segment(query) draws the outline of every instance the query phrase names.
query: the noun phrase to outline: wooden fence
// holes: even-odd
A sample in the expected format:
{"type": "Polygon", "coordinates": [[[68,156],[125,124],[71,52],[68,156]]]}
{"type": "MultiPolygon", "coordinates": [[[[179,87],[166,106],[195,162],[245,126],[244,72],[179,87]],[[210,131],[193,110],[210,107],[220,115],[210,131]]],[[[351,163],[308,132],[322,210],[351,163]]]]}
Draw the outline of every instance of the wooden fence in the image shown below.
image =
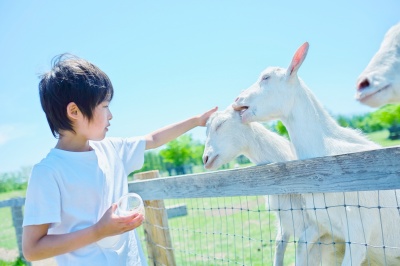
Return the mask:
{"type": "MultiPolygon", "coordinates": [[[[22,231],[23,215],[22,206],[23,208],[25,202],[25,198],[11,198],[13,199],[3,200],[5,201],[0,201],[0,208],[6,207],[10,207],[12,216],[13,225],[15,229],[16,236],[18,249],[19,253],[19,256],[23,258],[22,249],[22,231]]],[[[27,265],[31,265],[31,263],[27,262],[26,263],[27,265]]]]}
{"type": "MultiPolygon", "coordinates": [[[[329,192],[341,192],[400,189],[400,147],[392,147],[376,150],[331,156],[254,166],[245,168],[169,177],[159,178],[157,171],[137,174],[137,179],[142,179],[140,175],[146,175],[145,180],[137,180],[129,183],[129,191],[137,193],[147,202],[154,206],[163,206],[163,199],[219,197],[266,195],[294,193],[302,194],[306,193],[329,192]],[[148,179],[152,175],[155,179],[148,179]]],[[[146,242],[150,259],[150,265],[175,265],[174,256],[168,229],[168,221],[163,218],[162,208],[156,208],[160,217],[156,218],[152,217],[151,223],[157,232],[148,232],[152,229],[145,226],[146,236],[146,242]],[[148,235],[157,235],[162,237],[159,244],[148,235]],[[160,228],[166,229],[161,233],[160,228]]]]}
{"type": "MultiPolygon", "coordinates": [[[[144,228],[145,232],[148,253],[150,257],[150,265],[160,264],[169,265],[175,265],[173,250],[168,231],[168,214],[164,207],[163,199],[199,198],[214,197],[268,195],[294,193],[341,192],[400,189],[400,147],[390,147],[376,150],[302,160],[297,160],[286,162],[269,164],[237,169],[216,171],[203,173],[169,177],[159,177],[158,171],[151,171],[135,175],[135,181],[129,183],[129,191],[141,195],[146,204],[146,220],[150,220],[151,224],[156,226],[144,228]]],[[[18,239],[18,245],[21,255],[21,239],[22,211],[23,199],[13,199],[6,201],[0,202],[0,207],[11,206],[13,210],[13,219],[18,239]]]]}

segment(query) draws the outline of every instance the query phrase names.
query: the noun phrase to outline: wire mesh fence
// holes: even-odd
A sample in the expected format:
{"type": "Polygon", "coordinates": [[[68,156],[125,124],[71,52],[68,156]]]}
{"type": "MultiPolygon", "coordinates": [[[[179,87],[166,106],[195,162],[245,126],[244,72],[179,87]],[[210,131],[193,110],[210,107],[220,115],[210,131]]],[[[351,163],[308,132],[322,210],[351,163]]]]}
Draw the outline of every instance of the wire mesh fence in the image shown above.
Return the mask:
{"type": "MultiPolygon", "coordinates": [[[[165,200],[166,205],[186,204],[187,210],[187,215],[170,219],[166,228],[171,236],[176,265],[274,265],[275,254],[278,245],[285,245],[283,265],[342,265],[346,248],[354,250],[360,247],[366,251],[367,256],[363,261],[363,265],[397,265],[400,253],[400,242],[385,238],[396,234],[398,225],[393,224],[392,228],[382,228],[388,222],[382,221],[388,216],[378,214],[389,211],[391,213],[395,212],[399,215],[399,205],[387,206],[366,206],[346,204],[346,193],[341,193],[343,200],[343,205],[326,205],[322,207],[320,202],[315,201],[320,199],[313,194],[304,195],[317,203],[314,205],[297,208],[297,203],[284,205],[288,195],[272,196],[274,201],[279,201],[283,204],[277,208],[271,208],[271,196],[218,197],[214,198],[196,198],[165,200]],[[336,231],[347,227],[341,224],[335,224],[339,220],[330,216],[339,210],[345,215],[349,210],[358,212],[359,220],[357,226],[368,223],[372,219],[378,219],[381,225],[368,232],[368,225],[361,229],[362,234],[357,236],[350,232],[350,241],[346,242],[344,238],[336,231]],[[320,222],[316,228],[318,237],[315,242],[306,237],[299,240],[308,228],[309,235],[310,216],[315,216],[311,220],[320,222]],[[376,235],[373,242],[367,242],[370,233],[376,235]],[[305,257],[298,258],[299,254],[305,254],[305,257]],[[301,253],[298,249],[303,249],[307,253],[301,253]],[[290,234],[287,238],[281,235],[290,234]],[[362,214],[366,210],[374,212],[369,212],[362,214]],[[284,219],[292,217],[289,221],[284,219]],[[329,224],[323,225],[324,221],[329,224]],[[291,228],[286,227],[291,224],[291,228]]],[[[138,230],[144,247],[146,239],[142,230],[138,230]]],[[[318,196],[329,198],[333,194],[324,193],[318,196]]],[[[146,221],[147,226],[159,226],[150,224],[146,221]]],[[[361,193],[355,192],[359,199],[361,193]]],[[[349,223],[353,220],[344,219],[349,223]]],[[[395,196],[397,191],[392,191],[395,196]]],[[[161,247],[167,249],[172,247],[161,247]]]]}
{"type": "MultiPolygon", "coordinates": [[[[392,233],[395,237],[398,225],[394,223],[392,228],[384,228],[385,223],[385,212],[394,212],[400,217],[400,207],[397,203],[397,191],[392,191],[394,196],[393,201],[394,205],[364,206],[357,204],[346,204],[346,193],[342,193],[343,205],[330,205],[313,194],[307,194],[315,205],[297,208],[298,204],[292,200],[287,202],[287,195],[222,197],[171,199],[165,200],[165,210],[171,206],[185,206],[187,211],[185,215],[168,219],[168,226],[160,229],[168,230],[172,241],[172,247],[165,246],[160,248],[173,249],[176,265],[273,265],[277,244],[285,244],[283,265],[318,265],[341,265],[346,247],[361,247],[366,250],[368,255],[364,265],[394,265],[393,260],[386,257],[395,254],[400,254],[400,241],[385,239],[392,233]],[[333,210],[340,210],[344,212],[350,208],[355,209],[358,213],[360,225],[366,224],[372,219],[378,219],[381,226],[374,228],[372,233],[376,236],[374,244],[365,241],[367,234],[371,233],[366,231],[367,226],[363,227],[361,237],[350,238],[351,242],[347,242],[335,236],[335,218],[330,218],[333,210]],[[304,225],[310,215],[314,215],[314,220],[322,223],[324,218],[328,217],[332,234],[323,234],[325,229],[318,227],[320,237],[317,241],[299,242],[300,235],[307,229],[304,225]],[[300,263],[297,257],[296,250],[302,246],[307,250],[306,260],[300,263]],[[287,234],[284,224],[289,224],[290,237],[280,239],[276,244],[277,236],[287,234]],[[279,202],[278,208],[270,205],[273,200],[279,202]],[[367,217],[363,215],[366,210],[367,217]]],[[[17,239],[12,219],[11,208],[0,208],[0,260],[13,261],[18,255],[17,239]]],[[[144,230],[140,227],[138,231],[143,247],[147,246],[144,230]]],[[[329,198],[330,193],[325,193],[318,196],[329,198]]],[[[147,226],[159,226],[150,223],[146,220],[147,226]]],[[[357,197],[361,201],[360,194],[356,191],[357,197]]],[[[150,243],[150,245],[159,245],[159,243],[150,243]]],[[[158,258],[153,258],[156,263],[158,258]]]]}
{"type": "MultiPolygon", "coordinates": [[[[276,227],[276,216],[266,209],[265,198],[261,196],[253,196],[251,197],[232,197],[210,198],[165,200],[166,205],[186,204],[188,215],[169,219],[168,226],[172,241],[175,258],[177,265],[272,265],[272,261],[275,243],[276,227]]],[[[288,265],[294,261],[294,254],[286,257],[288,265]]],[[[142,241],[145,236],[142,232],[142,241]]]]}

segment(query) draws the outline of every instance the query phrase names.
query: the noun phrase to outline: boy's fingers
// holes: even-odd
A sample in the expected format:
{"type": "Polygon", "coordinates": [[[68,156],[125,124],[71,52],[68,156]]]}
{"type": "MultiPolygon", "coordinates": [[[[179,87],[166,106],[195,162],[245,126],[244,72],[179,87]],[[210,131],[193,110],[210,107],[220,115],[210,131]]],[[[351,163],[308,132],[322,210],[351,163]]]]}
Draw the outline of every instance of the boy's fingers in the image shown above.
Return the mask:
{"type": "Polygon", "coordinates": [[[139,213],[133,213],[133,214],[126,216],[121,216],[119,217],[123,218],[124,222],[129,222],[134,219],[135,219],[139,216],[141,216],[141,214],[139,213]]]}
{"type": "Polygon", "coordinates": [[[144,219],[143,215],[140,215],[136,217],[130,221],[129,225],[133,226],[133,228],[135,228],[141,225],[144,219]]]}
{"type": "Polygon", "coordinates": [[[207,112],[207,113],[211,115],[213,113],[218,110],[218,107],[217,106],[213,108],[207,112]]]}

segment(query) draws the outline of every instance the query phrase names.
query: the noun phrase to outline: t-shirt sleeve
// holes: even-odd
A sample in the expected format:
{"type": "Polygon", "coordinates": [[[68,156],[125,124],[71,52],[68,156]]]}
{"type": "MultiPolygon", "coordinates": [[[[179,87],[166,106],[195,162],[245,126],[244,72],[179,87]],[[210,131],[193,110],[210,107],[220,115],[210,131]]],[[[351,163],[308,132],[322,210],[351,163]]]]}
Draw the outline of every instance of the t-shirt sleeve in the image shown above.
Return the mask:
{"type": "Polygon", "coordinates": [[[144,137],[132,137],[130,138],[119,138],[121,139],[109,138],[113,143],[114,147],[118,150],[119,154],[124,166],[126,173],[130,173],[143,167],[144,159],[144,155],[146,144],[144,137]]]}
{"type": "Polygon", "coordinates": [[[28,184],[24,212],[23,226],[31,225],[52,224],[50,228],[61,221],[61,203],[59,187],[56,181],[56,173],[51,168],[44,166],[36,165],[33,169],[28,184]]]}

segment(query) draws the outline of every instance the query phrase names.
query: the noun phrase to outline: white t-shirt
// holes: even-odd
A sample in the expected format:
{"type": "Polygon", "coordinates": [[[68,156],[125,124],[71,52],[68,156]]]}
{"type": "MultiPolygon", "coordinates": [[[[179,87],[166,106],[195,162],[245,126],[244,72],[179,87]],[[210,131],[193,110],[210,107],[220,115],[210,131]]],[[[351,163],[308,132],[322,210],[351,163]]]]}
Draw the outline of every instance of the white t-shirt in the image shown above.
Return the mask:
{"type": "MultiPolygon", "coordinates": [[[[123,195],[128,193],[127,177],[129,173],[141,168],[144,162],[145,140],[141,138],[106,138],[101,141],[91,141],[90,145],[94,150],[86,152],[71,152],[53,148],[42,161],[34,166],[29,180],[25,205],[23,226],[45,224],[50,224],[48,234],[65,234],[86,228],[96,223],[103,215],[105,211],[123,195]]],[[[73,266],[82,265],[111,266],[124,265],[147,265],[139,242],[136,238],[137,235],[134,230],[120,235],[118,242],[111,248],[105,248],[96,243],[91,244],[77,250],[56,257],[57,263],[63,266],[69,265],[73,266]]]]}

